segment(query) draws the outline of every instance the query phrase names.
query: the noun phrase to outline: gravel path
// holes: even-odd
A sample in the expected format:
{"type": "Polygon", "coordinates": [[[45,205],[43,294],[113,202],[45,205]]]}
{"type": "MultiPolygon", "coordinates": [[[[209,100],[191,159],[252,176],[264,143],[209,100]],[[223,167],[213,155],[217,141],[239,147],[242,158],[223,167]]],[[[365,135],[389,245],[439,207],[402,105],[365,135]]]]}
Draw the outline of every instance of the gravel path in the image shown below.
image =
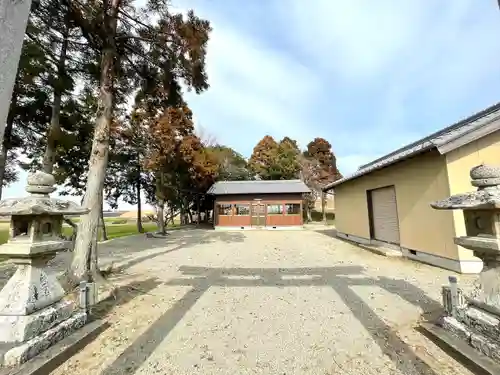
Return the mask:
{"type": "MultiPolygon", "coordinates": [[[[103,258],[119,260],[123,270],[111,280],[122,287],[117,299],[97,309],[113,324],[93,342],[58,368],[54,373],[78,375],[147,374],[242,374],[322,374],[388,374],[471,375],[467,371],[413,328],[422,313],[439,310],[440,288],[451,272],[405,260],[381,257],[328,236],[328,232],[298,231],[219,232],[200,230],[174,232],[168,239],[147,239],[141,236],[111,242],[100,247],[103,258]]],[[[461,277],[460,284],[469,284],[472,278],[461,277]]]]}

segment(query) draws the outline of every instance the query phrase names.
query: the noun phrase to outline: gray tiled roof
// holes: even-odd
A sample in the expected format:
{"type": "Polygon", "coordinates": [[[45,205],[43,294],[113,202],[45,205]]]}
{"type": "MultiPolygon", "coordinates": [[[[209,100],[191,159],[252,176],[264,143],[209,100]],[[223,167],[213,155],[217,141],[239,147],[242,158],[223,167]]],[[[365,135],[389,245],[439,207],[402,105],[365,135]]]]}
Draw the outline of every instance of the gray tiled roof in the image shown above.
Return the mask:
{"type": "Polygon", "coordinates": [[[495,120],[500,118],[500,102],[468,118],[419,140],[371,162],[367,164],[360,166],[358,170],[352,174],[325,186],[322,190],[326,190],[350,180],[352,180],[374,171],[411,157],[423,152],[442,146],[452,141],[486,125],[495,120]]]}
{"type": "Polygon", "coordinates": [[[261,194],[284,193],[307,193],[311,190],[300,180],[255,180],[251,181],[221,181],[214,183],[208,191],[207,194],[220,195],[247,194],[261,194]]]}

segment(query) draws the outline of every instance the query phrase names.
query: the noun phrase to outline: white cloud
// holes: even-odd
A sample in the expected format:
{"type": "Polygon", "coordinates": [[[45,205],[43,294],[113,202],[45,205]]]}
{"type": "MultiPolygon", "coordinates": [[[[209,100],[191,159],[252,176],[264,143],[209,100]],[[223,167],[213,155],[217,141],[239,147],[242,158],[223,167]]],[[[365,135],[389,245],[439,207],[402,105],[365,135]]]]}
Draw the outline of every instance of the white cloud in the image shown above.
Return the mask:
{"type": "Polygon", "coordinates": [[[284,7],[280,7],[284,24],[289,26],[289,31],[294,37],[296,48],[302,49],[315,58],[315,63],[324,70],[336,72],[338,77],[347,81],[360,82],[373,78],[395,63],[398,57],[406,51],[408,41],[415,38],[420,30],[423,10],[422,1],[402,1],[384,0],[380,1],[362,0],[339,1],[319,0],[311,2],[305,2],[301,0],[293,0],[288,11],[284,7]]]}
{"type": "Polygon", "coordinates": [[[319,76],[311,69],[303,65],[297,60],[291,59],[289,54],[270,47],[262,41],[239,29],[237,24],[217,13],[216,7],[205,7],[200,3],[196,3],[196,13],[212,22],[213,28],[208,49],[207,70],[211,87],[207,92],[197,96],[193,94],[188,96],[189,103],[193,108],[198,120],[202,122],[204,127],[210,128],[221,142],[237,147],[241,152],[248,154],[259,139],[268,134],[278,138],[287,135],[296,139],[304,146],[311,138],[311,129],[309,113],[322,87],[319,76]],[[242,147],[243,138],[248,144],[242,147]]]}
{"type": "Polygon", "coordinates": [[[294,0],[291,7],[285,8],[277,2],[275,8],[296,49],[308,56],[311,66],[315,66],[331,87],[331,103],[343,103],[347,109],[331,111],[334,127],[325,121],[320,124],[322,128],[332,127],[330,136],[338,152],[339,160],[353,153],[371,155],[389,152],[492,104],[498,100],[500,44],[500,13],[496,2],[478,2],[474,0],[450,0],[438,3],[428,0],[411,0],[405,1],[383,0],[375,2],[368,0],[335,1],[319,0],[308,2],[294,0]]]}

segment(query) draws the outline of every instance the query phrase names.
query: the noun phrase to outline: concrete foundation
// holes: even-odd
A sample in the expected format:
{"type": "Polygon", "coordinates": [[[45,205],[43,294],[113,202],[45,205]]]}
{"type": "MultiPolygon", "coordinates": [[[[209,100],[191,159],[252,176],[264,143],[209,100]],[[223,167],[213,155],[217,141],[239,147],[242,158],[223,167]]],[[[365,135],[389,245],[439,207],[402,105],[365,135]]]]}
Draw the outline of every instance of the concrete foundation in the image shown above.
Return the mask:
{"type": "Polygon", "coordinates": [[[296,225],[298,226],[264,226],[260,227],[244,226],[239,227],[237,226],[215,226],[214,228],[215,230],[224,231],[232,231],[253,230],[303,230],[304,226],[300,225],[300,226],[296,225]]]}

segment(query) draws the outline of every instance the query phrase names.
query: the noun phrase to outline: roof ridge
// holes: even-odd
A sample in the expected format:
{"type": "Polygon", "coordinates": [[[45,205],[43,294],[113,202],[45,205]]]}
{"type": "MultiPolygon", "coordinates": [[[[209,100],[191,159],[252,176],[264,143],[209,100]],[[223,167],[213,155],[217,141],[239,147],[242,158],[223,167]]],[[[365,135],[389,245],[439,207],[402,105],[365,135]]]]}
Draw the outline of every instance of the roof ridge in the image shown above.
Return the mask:
{"type": "Polygon", "coordinates": [[[279,183],[296,182],[300,182],[303,180],[297,179],[292,179],[288,180],[248,180],[230,181],[232,180],[225,181],[227,180],[219,181],[214,182],[216,183],[279,183]]]}
{"type": "Polygon", "coordinates": [[[257,180],[235,181],[220,181],[216,182],[208,189],[207,193],[215,195],[240,194],[258,194],[297,193],[303,193],[310,192],[310,190],[304,182],[299,179],[292,180],[257,180]]]}
{"type": "Polygon", "coordinates": [[[500,110],[500,102],[499,102],[485,109],[463,119],[443,129],[437,131],[427,136],[420,139],[389,153],[370,162],[362,165],[358,167],[358,171],[359,170],[369,167],[383,160],[402,152],[429,141],[440,136],[469,124],[480,119],[489,115],[490,114],[500,110]]]}
{"type": "MultiPolygon", "coordinates": [[[[498,120],[500,117],[500,102],[469,117],[406,146],[398,149],[369,163],[362,165],[353,173],[341,179],[326,185],[322,189],[327,190],[345,182],[359,177],[417,154],[434,149],[439,149],[443,144],[447,144],[458,138],[482,128],[488,124],[498,120]]],[[[500,126],[498,123],[495,129],[500,130],[500,126]]]]}

